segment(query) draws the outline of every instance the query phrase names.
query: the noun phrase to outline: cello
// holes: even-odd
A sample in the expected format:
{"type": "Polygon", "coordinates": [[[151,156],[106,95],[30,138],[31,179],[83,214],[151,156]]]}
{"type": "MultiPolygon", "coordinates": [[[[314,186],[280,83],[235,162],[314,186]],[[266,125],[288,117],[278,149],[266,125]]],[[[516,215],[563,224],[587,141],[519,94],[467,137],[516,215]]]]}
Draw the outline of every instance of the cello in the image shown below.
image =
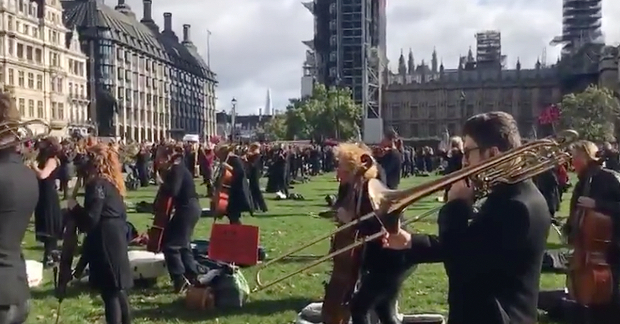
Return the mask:
{"type": "MultiPolygon", "coordinates": [[[[147,234],[148,238],[146,250],[153,253],[159,253],[162,249],[163,237],[165,229],[170,221],[173,211],[173,198],[166,191],[163,184],[159,188],[153,204],[154,217],[152,226],[148,230],[147,234]]],[[[163,146],[158,149],[156,160],[156,164],[160,173],[164,173],[172,166],[172,162],[182,154],[177,152],[174,147],[168,146],[163,146]]]]}
{"type": "Polygon", "coordinates": [[[221,162],[216,179],[215,190],[210,203],[210,208],[211,212],[214,217],[223,217],[227,213],[233,178],[233,167],[227,163],[230,155],[225,160],[221,162]]]}
{"type": "MultiPolygon", "coordinates": [[[[360,246],[345,253],[338,254],[333,257],[333,266],[330,278],[325,287],[325,294],[323,300],[323,305],[321,311],[322,323],[327,324],[348,324],[351,316],[350,309],[348,304],[354,292],[359,276],[363,246],[360,246]]],[[[365,206],[360,206],[358,196],[362,196],[361,192],[365,190],[367,182],[362,177],[374,164],[373,158],[368,155],[362,155],[362,167],[355,177],[359,182],[354,185],[349,191],[338,213],[345,213],[344,217],[338,217],[348,221],[352,221],[373,210],[362,210],[365,206]]],[[[356,226],[352,226],[334,234],[332,238],[330,249],[330,253],[347,247],[356,242],[361,234],[356,226]]]]}
{"type": "MultiPolygon", "coordinates": [[[[577,207],[574,213],[570,215],[567,222],[574,229],[569,238],[569,242],[573,247],[574,251],[570,260],[567,276],[567,288],[570,297],[579,304],[585,306],[608,305],[612,300],[614,288],[612,270],[607,258],[612,247],[613,225],[611,217],[594,210],[577,207]]],[[[584,188],[583,196],[589,196],[591,189],[591,174],[584,188]]]]}

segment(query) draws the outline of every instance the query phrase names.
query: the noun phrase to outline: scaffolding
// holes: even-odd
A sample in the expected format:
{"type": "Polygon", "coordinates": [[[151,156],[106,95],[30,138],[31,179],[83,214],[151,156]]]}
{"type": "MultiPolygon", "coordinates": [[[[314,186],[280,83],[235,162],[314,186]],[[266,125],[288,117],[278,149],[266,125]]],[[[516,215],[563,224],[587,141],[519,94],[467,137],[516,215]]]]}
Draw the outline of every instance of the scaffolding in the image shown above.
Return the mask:
{"type": "Polygon", "coordinates": [[[381,101],[381,75],[386,62],[385,53],[385,27],[386,23],[385,12],[386,0],[317,0],[314,7],[317,26],[315,36],[316,54],[318,81],[328,86],[345,87],[351,89],[354,101],[363,107],[363,121],[362,128],[365,141],[374,141],[382,136],[381,101]]]}
{"type": "Polygon", "coordinates": [[[497,31],[490,30],[490,31],[477,32],[475,36],[476,40],[476,61],[479,63],[500,62],[502,61],[501,48],[501,33],[497,31]]]}
{"type": "Polygon", "coordinates": [[[590,44],[604,44],[604,40],[602,30],[602,0],[563,0],[563,14],[562,35],[556,37],[551,41],[550,45],[562,45],[562,55],[569,55],[576,52],[585,45],[590,44]]]}

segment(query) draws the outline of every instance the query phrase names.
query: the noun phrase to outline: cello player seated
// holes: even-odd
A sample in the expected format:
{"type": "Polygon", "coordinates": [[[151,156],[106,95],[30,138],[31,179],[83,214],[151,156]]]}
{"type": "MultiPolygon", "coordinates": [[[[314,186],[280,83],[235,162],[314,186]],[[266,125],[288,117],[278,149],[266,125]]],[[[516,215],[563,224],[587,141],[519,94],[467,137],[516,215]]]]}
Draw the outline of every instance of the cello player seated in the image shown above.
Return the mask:
{"type": "MultiPolygon", "coordinates": [[[[438,218],[439,234],[435,239],[439,241],[438,245],[426,247],[441,253],[448,280],[448,324],[531,324],[537,322],[537,300],[539,289],[542,261],[551,220],[545,199],[530,179],[512,184],[502,184],[495,186],[477,211],[474,210],[474,189],[463,181],[453,184],[448,191],[448,201],[440,210],[438,218]]],[[[516,121],[510,114],[503,112],[490,112],[470,117],[463,126],[464,144],[464,167],[476,165],[522,145],[516,121]]],[[[386,236],[385,248],[418,250],[426,248],[408,237],[406,231],[386,236]]]]}
{"type": "Polygon", "coordinates": [[[603,160],[599,157],[598,147],[594,143],[587,141],[579,141],[573,145],[572,154],[572,164],[578,176],[570,202],[570,208],[569,219],[563,229],[564,233],[570,244],[575,244],[572,238],[578,235],[580,228],[572,222],[572,218],[578,209],[590,209],[610,217],[613,225],[613,240],[606,259],[611,268],[613,289],[611,301],[606,305],[583,307],[577,307],[576,311],[571,311],[571,303],[566,302],[567,295],[563,291],[557,292],[541,292],[539,307],[548,312],[550,317],[554,317],[558,320],[569,320],[573,323],[580,324],[594,323],[599,324],[616,324],[620,322],[620,298],[619,294],[620,256],[620,205],[620,173],[602,167],[603,160]]]}

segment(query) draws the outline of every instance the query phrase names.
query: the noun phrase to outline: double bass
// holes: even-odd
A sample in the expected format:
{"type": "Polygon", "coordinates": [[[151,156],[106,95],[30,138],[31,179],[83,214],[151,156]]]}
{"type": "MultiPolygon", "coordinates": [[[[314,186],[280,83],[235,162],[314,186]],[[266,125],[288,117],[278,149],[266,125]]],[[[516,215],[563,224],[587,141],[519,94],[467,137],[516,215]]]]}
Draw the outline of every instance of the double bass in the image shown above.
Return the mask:
{"type": "MultiPolygon", "coordinates": [[[[569,215],[568,223],[572,229],[569,238],[569,242],[573,247],[573,253],[570,260],[567,276],[567,285],[569,296],[580,305],[587,306],[606,305],[612,302],[614,288],[613,273],[607,258],[612,248],[613,228],[612,218],[595,210],[577,207],[573,214],[569,215]]],[[[589,197],[591,189],[591,174],[585,186],[582,196],[589,197]]]]}
{"type": "MultiPolygon", "coordinates": [[[[323,324],[348,324],[350,320],[350,309],[348,304],[354,292],[355,287],[358,281],[361,262],[361,257],[363,250],[363,245],[344,253],[333,256],[333,266],[330,278],[325,287],[325,292],[321,314],[323,324]]],[[[373,210],[362,210],[358,203],[358,197],[365,188],[367,182],[362,178],[366,172],[374,163],[373,158],[365,154],[362,158],[363,166],[356,176],[359,181],[352,185],[339,212],[344,212],[348,214],[351,221],[373,210]],[[358,192],[357,196],[354,192],[358,192]]],[[[330,249],[330,253],[345,248],[358,241],[361,234],[356,226],[351,226],[334,234],[332,238],[330,249]]]]}
{"type": "MultiPolygon", "coordinates": [[[[148,230],[147,234],[148,238],[146,250],[153,253],[159,253],[162,249],[163,237],[165,229],[170,221],[173,213],[173,196],[172,198],[162,184],[160,185],[153,204],[154,217],[152,226],[148,230]]],[[[177,153],[173,147],[167,146],[163,146],[158,149],[156,160],[156,164],[159,169],[160,173],[165,172],[171,167],[174,160],[182,156],[182,153],[177,153]]]]}

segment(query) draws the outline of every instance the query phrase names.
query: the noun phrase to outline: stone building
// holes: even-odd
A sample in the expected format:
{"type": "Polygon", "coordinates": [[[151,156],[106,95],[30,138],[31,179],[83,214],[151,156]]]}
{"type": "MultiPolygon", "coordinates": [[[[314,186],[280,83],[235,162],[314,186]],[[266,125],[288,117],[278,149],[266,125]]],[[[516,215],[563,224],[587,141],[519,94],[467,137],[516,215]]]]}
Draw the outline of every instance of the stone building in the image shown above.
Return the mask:
{"type": "Polygon", "coordinates": [[[67,26],[78,30],[82,48],[90,57],[88,72],[91,82],[87,90],[91,101],[88,117],[95,122],[100,136],[111,136],[140,141],[154,141],[169,137],[180,138],[185,134],[198,134],[205,138],[215,133],[215,88],[217,84],[216,76],[200,56],[191,38],[191,25],[183,25],[182,37],[178,37],[172,29],[172,13],[164,13],[162,31],[152,16],[152,0],[143,0],[143,14],[140,20],[124,0],[119,0],[113,9],[99,0],[67,0],[62,2],[65,12],[64,19],[67,26]]]}
{"type": "Polygon", "coordinates": [[[383,91],[382,114],[385,128],[393,127],[403,138],[424,139],[439,139],[446,130],[451,134],[459,134],[462,123],[470,116],[484,112],[499,110],[513,114],[518,121],[520,130],[523,136],[530,137],[535,135],[537,118],[542,109],[561,100],[561,94],[557,72],[555,66],[545,67],[541,62],[537,62],[534,68],[523,68],[519,61],[513,69],[506,68],[502,61],[478,61],[470,48],[467,56],[460,58],[456,68],[452,69],[445,68],[443,62],[438,61],[438,55],[434,50],[429,65],[423,60],[417,65],[410,50],[407,60],[402,52],[398,62],[398,70],[385,76],[389,80],[383,91]]]}
{"type": "Polygon", "coordinates": [[[62,8],[59,0],[15,1],[0,1],[0,15],[2,23],[0,34],[0,56],[2,63],[0,70],[0,81],[14,96],[18,107],[24,119],[42,119],[60,126],[80,125],[87,122],[88,99],[86,95],[87,79],[86,63],[88,58],[80,49],[79,41],[75,32],[65,27],[62,20],[62,8]]]}

